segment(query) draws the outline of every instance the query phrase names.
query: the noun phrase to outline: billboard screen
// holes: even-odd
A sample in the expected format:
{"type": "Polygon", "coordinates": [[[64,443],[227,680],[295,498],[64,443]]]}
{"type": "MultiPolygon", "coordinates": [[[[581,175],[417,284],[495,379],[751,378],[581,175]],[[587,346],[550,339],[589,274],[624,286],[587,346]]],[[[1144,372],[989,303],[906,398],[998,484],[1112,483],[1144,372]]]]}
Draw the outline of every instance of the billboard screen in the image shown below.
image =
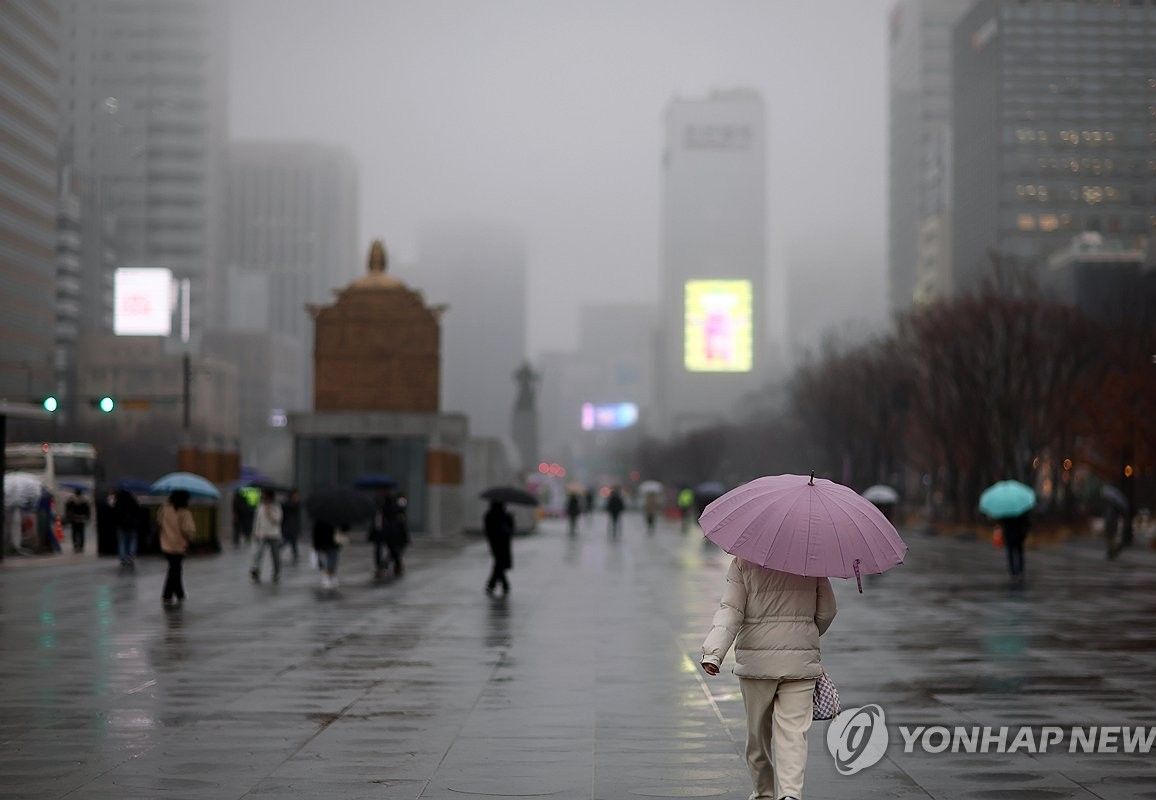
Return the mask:
{"type": "Polygon", "coordinates": [[[170,270],[161,268],[121,268],[116,270],[114,278],[114,334],[129,336],[170,336],[172,331],[173,291],[173,278],[170,270]]]}
{"type": "Polygon", "coordinates": [[[752,370],[753,348],[753,290],[750,280],[692,280],[685,283],[684,366],[689,372],[748,372],[752,370]]]}
{"type": "Polygon", "coordinates": [[[606,404],[584,403],[581,409],[581,426],[584,431],[609,430],[620,430],[632,427],[639,421],[639,409],[636,403],[630,402],[619,402],[606,404]]]}

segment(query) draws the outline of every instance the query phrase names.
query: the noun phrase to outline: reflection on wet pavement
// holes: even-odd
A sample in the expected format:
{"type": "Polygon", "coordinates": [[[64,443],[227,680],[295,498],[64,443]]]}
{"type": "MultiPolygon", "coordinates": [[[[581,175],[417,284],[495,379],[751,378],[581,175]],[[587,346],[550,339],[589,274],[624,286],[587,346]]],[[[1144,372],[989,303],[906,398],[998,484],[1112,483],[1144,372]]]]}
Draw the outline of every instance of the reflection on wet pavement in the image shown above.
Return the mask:
{"type": "MultiPolygon", "coordinates": [[[[484,596],[487,556],[480,541],[416,544],[410,575],[399,581],[372,583],[368,550],[356,545],[345,554],[341,590],[319,593],[315,575],[303,565],[277,586],[249,584],[243,554],[191,560],[187,569],[188,602],[182,609],[161,609],[162,563],[143,561],[137,574],[119,574],[110,562],[0,569],[0,796],[103,798],[205,798],[716,797],[743,798],[750,792],[740,750],[745,728],[736,680],[730,674],[707,680],[692,662],[713,610],[728,557],[672,525],[649,537],[632,517],[614,541],[597,518],[572,538],[552,522],[537,537],[519,539],[509,598],[484,596]]],[[[846,704],[880,703],[894,725],[1151,725],[1156,717],[1156,559],[1142,552],[1108,564],[1077,546],[1029,552],[1030,583],[1020,592],[1008,589],[1000,553],[981,543],[913,537],[908,565],[867,583],[865,595],[837,581],[840,615],[824,644],[824,657],[846,704]]],[[[824,745],[826,723],[816,723],[811,740],[807,798],[1156,798],[1154,755],[904,753],[896,735],[883,762],[853,777],[838,776],[824,745]]]]}

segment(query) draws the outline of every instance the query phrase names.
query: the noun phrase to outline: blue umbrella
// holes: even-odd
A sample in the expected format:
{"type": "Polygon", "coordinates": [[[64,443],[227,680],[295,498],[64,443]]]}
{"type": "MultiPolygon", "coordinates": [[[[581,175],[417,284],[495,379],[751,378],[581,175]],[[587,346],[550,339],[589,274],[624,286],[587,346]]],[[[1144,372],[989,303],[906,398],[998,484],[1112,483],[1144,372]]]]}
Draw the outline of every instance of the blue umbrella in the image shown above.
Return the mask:
{"type": "Polygon", "coordinates": [[[180,490],[186,491],[191,495],[216,499],[220,497],[220,491],[210,482],[201,476],[186,472],[175,472],[164,476],[156,481],[151,487],[152,493],[165,494],[180,490]]]}
{"type": "Polygon", "coordinates": [[[130,477],[125,477],[116,481],[114,485],[114,489],[127,491],[133,494],[150,494],[152,491],[152,484],[146,480],[130,477]]]}
{"type": "Polygon", "coordinates": [[[1036,505],[1036,494],[1032,488],[1022,483],[1012,480],[1005,480],[992,485],[982,493],[979,502],[979,508],[986,515],[994,519],[1005,519],[1019,516],[1031,510],[1036,505]]]}
{"type": "Polygon", "coordinates": [[[59,481],[58,485],[65,488],[76,490],[86,491],[90,488],[83,483],[72,481],[59,481]]]}
{"type": "Polygon", "coordinates": [[[361,474],[354,481],[354,486],[362,489],[395,488],[398,484],[392,477],[386,474],[373,472],[361,474]]]}

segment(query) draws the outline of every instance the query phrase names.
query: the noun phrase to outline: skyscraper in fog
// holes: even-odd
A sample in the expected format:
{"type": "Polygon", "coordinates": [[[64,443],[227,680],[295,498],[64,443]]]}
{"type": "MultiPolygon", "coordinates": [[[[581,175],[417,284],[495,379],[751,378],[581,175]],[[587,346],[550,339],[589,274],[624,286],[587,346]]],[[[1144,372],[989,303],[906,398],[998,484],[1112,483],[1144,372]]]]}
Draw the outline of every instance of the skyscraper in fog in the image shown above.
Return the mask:
{"type": "Polygon", "coordinates": [[[1132,246],[1156,232],[1156,91],[1156,3],[1106,3],[1045,1],[1029,3],[981,0],[956,25],[953,41],[955,73],[953,109],[954,144],[952,281],[955,291],[972,290],[993,272],[989,252],[997,251],[1001,258],[1038,267],[1082,230],[1100,233],[1107,241],[1132,246]]]}
{"type": "Polygon", "coordinates": [[[62,31],[63,159],[96,184],[101,206],[97,214],[112,213],[116,222],[119,266],[170,268],[177,277],[192,281],[192,335],[197,336],[222,313],[213,295],[219,296],[219,252],[221,155],[226,129],[225,100],[226,7],[218,0],[183,0],[179,2],[152,2],[148,0],[61,0],[62,31]]]}
{"type": "Polygon", "coordinates": [[[221,328],[207,335],[206,349],[237,364],[241,405],[241,442],[245,461],[270,469],[280,455],[269,427],[283,424],[284,412],[309,408],[313,385],[313,328],[305,305],[329,302],[332,288],[345,285],[361,273],[357,239],[359,210],[356,161],[345,148],[317,143],[282,141],[233,142],[228,147],[225,192],[223,315],[221,328]]]}
{"type": "Polygon", "coordinates": [[[312,327],[304,310],[305,303],[329,302],[331,288],[345,285],[362,272],[358,243],[358,187],[356,163],[351,153],[342,147],[310,142],[250,141],[229,144],[226,186],[225,262],[227,266],[225,307],[228,327],[236,329],[266,330],[303,339],[309,335],[312,327]]]}
{"type": "Polygon", "coordinates": [[[888,261],[890,309],[901,312],[915,302],[928,301],[947,292],[950,248],[950,184],[952,68],[952,27],[958,18],[967,8],[970,0],[898,0],[891,11],[889,57],[889,250],[888,261]]]}
{"type": "Polygon", "coordinates": [[[674,99],[666,109],[666,144],[663,158],[661,284],[662,352],[660,356],[660,429],[676,432],[726,416],[741,397],[759,388],[767,377],[765,298],[767,276],[765,110],[762,98],[753,90],[718,91],[702,99],[674,99]]]}
{"type": "Polygon", "coordinates": [[[442,321],[442,409],[469,415],[471,435],[510,437],[510,412],[517,390],[512,374],[526,358],[526,254],[521,237],[499,224],[480,221],[448,221],[424,226],[418,234],[418,263],[414,270],[415,280],[431,303],[450,305],[442,321]]]}
{"type": "Polygon", "coordinates": [[[0,398],[22,401],[55,391],[53,355],[55,307],[57,225],[57,182],[56,149],[59,118],[57,92],[59,17],[54,4],[29,0],[14,0],[0,3],[0,100],[4,106],[0,118],[0,270],[0,398]]]}

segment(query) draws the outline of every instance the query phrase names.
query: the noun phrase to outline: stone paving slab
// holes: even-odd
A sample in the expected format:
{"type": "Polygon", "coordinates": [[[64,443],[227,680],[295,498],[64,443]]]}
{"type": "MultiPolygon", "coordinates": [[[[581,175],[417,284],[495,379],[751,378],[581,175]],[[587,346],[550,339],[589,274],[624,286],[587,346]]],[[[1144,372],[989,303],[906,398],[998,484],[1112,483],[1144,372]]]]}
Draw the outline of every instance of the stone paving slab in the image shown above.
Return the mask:
{"type": "MultiPolygon", "coordinates": [[[[707,678],[693,663],[717,600],[728,557],[670,526],[649,537],[631,517],[620,539],[610,540],[600,519],[570,539],[559,524],[547,522],[538,536],[518,540],[512,596],[490,600],[481,591],[488,563],[481,541],[416,542],[408,575],[400,581],[372,582],[368,547],[356,544],[343,555],[341,590],[321,593],[308,567],[288,568],[281,585],[249,584],[245,553],[194,559],[186,566],[189,601],[179,612],[159,607],[163,564],[144,560],[136,574],[120,574],[111,563],[80,559],[0,570],[0,798],[406,798],[533,797],[621,800],[634,797],[747,797],[749,781],[740,755],[746,723],[735,677],[707,678]]],[[[870,576],[861,596],[850,582],[835,582],[841,612],[824,644],[824,658],[846,705],[881,704],[891,725],[1156,724],[1156,558],[1137,552],[1109,564],[1080,546],[1028,551],[1030,584],[1014,591],[1004,577],[1002,555],[986,544],[913,535],[908,564],[883,577],[870,576]]],[[[825,746],[826,723],[816,723],[811,738],[806,798],[949,798],[953,799],[1156,798],[1156,755],[905,753],[896,734],[881,762],[851,778],[838,774],[825,746]]]]}

